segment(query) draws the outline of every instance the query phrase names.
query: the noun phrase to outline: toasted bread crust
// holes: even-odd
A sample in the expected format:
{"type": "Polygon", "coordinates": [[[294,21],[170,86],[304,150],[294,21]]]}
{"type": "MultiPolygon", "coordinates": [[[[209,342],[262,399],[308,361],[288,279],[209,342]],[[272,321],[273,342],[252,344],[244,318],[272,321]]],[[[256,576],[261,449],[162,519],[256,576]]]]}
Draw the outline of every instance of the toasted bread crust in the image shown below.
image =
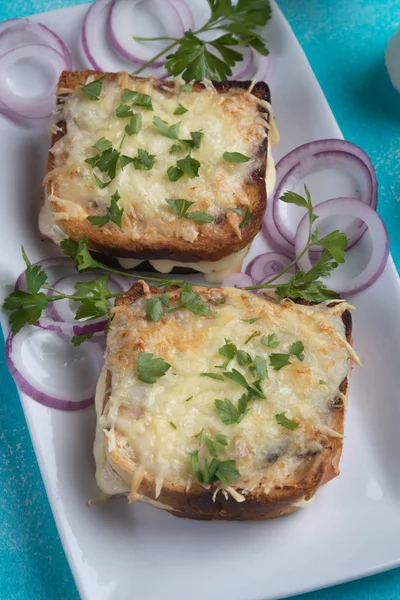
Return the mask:
{"type": "MultiPolygon", "coordinates": [[[[260,168],[253,172],[243,185],[243,189],[248,198],[251,217],[245,226],[240,230],[241,238],[237,235],[227,219],[223,218],[201,228],[200,234],[194,242],[189,242],[183,239],[165,237],[133,239],[128,232],[124,232],[115,226],[110,227],[105,235],[103,231],[87,221],[61,220],[57,222],[66,235],[77,241],[86,235],[90,247],[106,255],[147,260],[167,259],[182,262],[217,261],[241,250],[249,244],[261,228],[266,206],[266,188],[265,184],[268,142],[268,131],[266,127],[265,136],[257,154],[261,164],[260,168]],[[218,244],[214,243],[218,238],[218,244]]],[[[89,70],[80,72],[62,71],[57,90],[58,100],[81,87],[86,83],[88,76],[99,77],[104,73],[89,70]]],[[[216,92],[222,94],[234,90],[248,90],[252,85],[251,81],[213,82],[216,92]]],[[[252,95],[269,102],[270,94],[268,86],[263,82],[257,82],[251,90],[252,95]]],[[[59,121],[56,125],[59,130],[51,136],[51,147],[66,134],[66,121],[59,121]]],[[[159,81],[154,79],[153,84],[162,93],[168,94],[167,88],[174,85],[172,81],[159,81]]],[[[48,159],[47,172],[49,175],[56,165],[55,158],[50,151],[48,159]]],[[[105,81],[115,81],[119,78],[119,73],[105,73],[105,81]]],[[[200,92],[204,87],[204,83],[198,82],[193,85],[193,92],[200,92]]],[[[56,203],[51,203],[52,209],[55,213],[63,211],[56,203]]],[[[52,182],[48,180],[46,184],[47,194],[51,193],[52,182]]],[[[126,73],[126,77],[132,80],[142,79],[126,73]]],[[[258,111],[268,113],[266,109],[260,106],[258,111]]]]}
{"type": "MultiPolygon", "coordinates": [[[[240,503],[230,496],[226,498],[220,493],[213,499],[213,490],[207,490],[199,484],[193,484],[188,490],[172,481],[164,481],[161,492],[156,499],[155,480],[145,476],[138,483],[136,493],[165,506],[164,509],[176,516],[200,520],[254,520],[269,519],[291,513],[298,509],[297,502],[306,501],[312,498],[320,486],[326,483],[338,475],[343,440],[339,437],[332,437],[320,453],[305,456],[299,467],[283,485],[276,485],[267,494],[262,487],[250,492],[245,492],[245,502],[240,503]]],[[[117,451],[107,455],[111,466],[127,485],[131,486],[135,470],[135,466],[117,451]]],[[[116,306],[132,304],[143,296],[156,295],[164,291],[155,287],[145,291],[140,281],[116,300],[116,306]]],[[[341,395],[332,407],[330,427],[342,435],[344,428],[345,403],[341,395]]],[[[342,316],[348,342],[352,343],[352,321],[350,312],[346,309],[342,316]]],[[[340,384],[339,392],[346,397],[348,390],[348,376],[340,384]]],[[[111,372],[107,371],[106,390],[111,388],[111,372]]],[[[205,300],[209,293],[209,287],[200,292],[205,300]]],[[[103,405],[103,411],[108,400],[107,393],[103,405]]],[[[314,304],[306,301],[298,301],[303,304],[314,304]]],[[[244,490],[236,489],[240,494],[244,490]]]]}

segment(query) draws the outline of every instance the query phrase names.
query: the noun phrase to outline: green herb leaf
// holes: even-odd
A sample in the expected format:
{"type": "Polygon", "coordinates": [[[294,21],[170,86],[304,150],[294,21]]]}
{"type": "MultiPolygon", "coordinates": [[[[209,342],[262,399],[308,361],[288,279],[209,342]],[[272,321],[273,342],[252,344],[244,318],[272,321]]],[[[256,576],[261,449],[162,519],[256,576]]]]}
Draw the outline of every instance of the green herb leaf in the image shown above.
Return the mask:
{"type": "Polygon", "coordinates": [[[250,158],[238,152],[224,152],[223,157],[226,162],[241,163],[249,162],[250,158]]]}
{"type": "Polygon", "coordinates": [[[276,414],[275,416],[277,423],[287,429],[291,430],[295,430],[299,425],[300,424],[296,422],[288,419],[285,415],[286,415],[286,412],[282,412],[284,413],[276,414]]]}
{"type": "Polygon", "coordinates": [[[247,207],[242,220],[239,225],[239,228],[242,228],[247,224],[251,217],[251,213],[249,208],[247,207]]]}
{"type": "Polygon", "coordinates": [[[134,113],[132,113],[130,120],[128,125],[125,126],[125,132],[126,132],[128,136],[139,133],[142,127],[142,117],[141,113],[132,114],[134,113]]]}
{"type": "Polygon", "coordinates": [[[173,114],[176,115],[181,115],[186,113],[187,111],[188,113],[188,109],[184,107],[180,102],[175,110],[173,114]]]}
{"type": "Polygon", "coordinates": [[[116,116],[120,118],[127,118],[133,116],[133,114],[132,107],[127,104],[122,104],[117,107],[116,112],[116,116]]]}
{"type": "Polygon", "coordinates": [[[199,374],[202,376],[210,377],[210,378],[223,381],[224,380],[222,376],[223,375],[221,375],[217,373],[213,373],[203,372],[199,374]]]}
{"type": "Polygon", "coordinates": [[[304,361],[304,353],[303,355],[304,350],[304,346],[302,342],[301,341],[297,341],[291,345],[290,352],[291,355],[295,355],[300,361],[304,361]]]}
{"type": "Polygon", "coordinates": [[[186,157],[177,161],[177,168],[185,174],[190,178],[194,178],[199,176],[198,172],[200,167],[200,162],[196,159],[192,158],[189,154],[186,157]]]}
{"type": "Polygon", "coordinates": [[[226,368],[229,363],[235,356],[237,350],[236,345],[230,342],[228,342],[218,350],[218,351],[220,355],[225,357],[226,359],[223,364],[221,368],[226,368]]]}
{"type": "Polygon", "coordinates": [[[247,338],[248,339],[244,342],[246,346],[252,339],[261,335],[261,332],[259,331],[255,331],[247,338]]]}
{"type": "Polygon", "coordinates": [[[105,74],[96,80],[80,88],[86,95],[90,100],[94,101],[98,101],[101,95],[102,85],[105,78],[105,74]]]}
{"type": "Polygon", "coordinates": [[[150,154],[144,149],[138,149],[138,156],[133,159],[134,165],[137,170],[146,170],[148,171],[152,169],[156,161],[155,156],[150,154]]]}
{"type": "Polygon", "coordinates": [[[146,300],[147,310],[147,317],[151,319],[156,322],[158,322],[163,314],[164,310],[160,297],[153,297],[146,300]]]}
{"type": "Polygon", "coordinates": [[[180,168],[176,167],[170,166],[167,171],[167,173],[168,177],[171,182],[175,182],[181,178],[184,174],[182,170],[180,168]]]}
{"type": "Polygon", "coordinates": [[[96,149],[101,153],[105,152],[107,150],[112,148],[112,142],[106,139],[107,138],[101,137],[92,147],[96,149]]]}
{"type": "Polygon", "coordinates": [[[176,152],[182,151],[183,149],[183,147],[179,144],[172,144],[170,149],[169,153],[172,154],[176,152]]]}
{"type": "Polygon", "coordinates": [[[87,340],[92,338],[94,334],[92,333],[86,333],[88,334],[74,335],[71,339],[71,341],[75,347],[79,346],[84,342],[87,340]]]}
{"type": "Polygon", "coordinates": [[[248,390],[250,386],[249,385],[245,378],[240,372],[233,368],[231,372],[224,372],[223,375],[228,379],[235,382],[243,387],[247,390],[248,390]]]}
{"type": "Polygon", "coordinates": [[[231,400],[227,399],[222,400],[216,399],[215,404],[216,408],[223,423],[227,425],[237,423],[241,414],[238,409],[231,400]]]}
{"type": "Polygon", "coordinates": [[[196,221],[197,222],[210,223],[214,221],[214,217],[205,211],[190,211],[192,212],[185,214],[185,218],[196,221]]]}
{"type": "Polygon", "coordinates": [[[327,385],[325,381],[321,379],[319,380],[319,384],[323,385],[327,385]]]}
{"type": "Polygon", "coordinates": [[[210,307],[207,303],[203,301],[199,293],[194,291],[191,284],[185,283],[182,287],[180,299],[183,306],[198,316],[203,316],[208,314],[212,311],[210,307]]]}
{"type": "Polygon", "coordinates": [[[260,342],[264,345],[271,348],[275,348],[279,345],[279,341],[275,333],[273,333],[267,336],[262,336],[260,342]]]}
{"type": "Polygon", "coordinates": [[[287,191],[279,198],[281,202],[282,201],[286,203],[294,204],[300,207],[308,209],[309,206],[307,201],[300,195],[292,191],[287,191]]]}
{"type": "Polygon", "coordinates": [[[151,96],[145,94],[141,94],[128,89],[124,89],[122,95],[122,99],[123,103],[131,104],[132,105],[139,106],[147,110],[153,110],[152,100],[151,96]]]}
{"type": "Polygon", "coordinates": [[[202,473],[200,469],[199,462],[199,450],[196,450],[189,453],[190,454],[191,468],[196,480],[200,482],[203,482],[203,478],[202,473]]]}
{"type": "Polygon", "coordinates": [[[204,133],[200,131],[196,131],[194,132],[190,132],[191,139],[180,139],[180,142],[190,150],[195,149],[193,148],[199,149],[204,135],[204,133]]]}
{"type": "Polygon", "coordinates": [[[177,426],[171,421],[168,423],[170,424],[172,428],[176,430],[177,428],[177,426]]]}
{"type": "Polygon", "coordinates": [[[291,364],[289,358],[290,360],[290,356],[289,354],[277,353],[272,353],[270,356],[270,363],[273,368],[278,371],[279,370],[284,367],[291,364]]]}
{"type": "Polygon", "coordinates": [[[166,137],[173,139],[179,139],[179,131],[181,123],[179,122],[175,124],[170,126],[158,116],[154,116],[153,123],[160,134],[166,137]]]}
{"type": "Polygon", "coordinates": [[[238,350],[237,353],[237,359],[240,365],[243,366],[249,365],[252,361],[252,359],[250,355],[246,352],[242,350],[238,350]]]}
{"type": "Polygon", "coordinates": [[[188,83],[180,85],[180,89],[184,92],[187,93],[191,93],[192,91],[192,85],[188,83]]]}
{"type": "Polygon", "coordinates": [[[132,163],[134,159],[133,158],[126,155],[120,155],[119,160],[120,164],[122,169],[128,164],[132,163]]]}
{"type": "Polygon", "coordinates": [[[220,462],[215,474],[219,481],[225,485],[231,485],[234,481],[240,477],[240,473],[237,469],[235,460],[228,460],[220,462]]]}
{"type": "Polygon", "coordinates": [[[218,453],[221,447],[221,446],[225,446],[229,443],[225,435],[220,434],[213,440],[204,435],[203,438],[204,442],[211,456],[218,459],[218,453]]]}
{"type": "Polygon", "coordinates": [[[137,362],[138,380],[148,383],[155,383],[157,378],[163,376],[170,369],[170,365],[162,358],[153,359],[153,353],[139,352],[137,362]]]}
{"type": "Polygon", "coordinates": [[[178,218],[181,218],[185,216],[188,210],[188,209],[195,203],[184,199],[166,199],[166,201],[170,206],[171,207],[178,218]]]}
{"type": "Polygon", "coordinates": [[[122,226],[122,220],[123,210],[118,205],[118,201],[120,198],[119,192],[117,190],[111,197],[110,207],[107,207],[105,216],[90,216],[86,219],[92,224],[98,227],[102,227],[110,221],[117,225],[121,230],[122,226]]]}
{"type": "Polygon", "coordinates": [[[254,361],[256,373],[259,379],[263,380],[264,379],[268,376],[267,371],[267,367],[265,359],[259,356],[256,356],[254,361]]]}
{"type": "Polygon", "coordinates": [[[193,399],[193,396],[188,397],[185,401],[186,402],[188,402],[193,399]]]}
{"type": "Polygon", "coordinates": [[[64,254],[73,258],[75,258],[78,251],[78,242],[75,241],[70,238],[65,238],[67,239],[62,240],[60,244],[64,254]]]}

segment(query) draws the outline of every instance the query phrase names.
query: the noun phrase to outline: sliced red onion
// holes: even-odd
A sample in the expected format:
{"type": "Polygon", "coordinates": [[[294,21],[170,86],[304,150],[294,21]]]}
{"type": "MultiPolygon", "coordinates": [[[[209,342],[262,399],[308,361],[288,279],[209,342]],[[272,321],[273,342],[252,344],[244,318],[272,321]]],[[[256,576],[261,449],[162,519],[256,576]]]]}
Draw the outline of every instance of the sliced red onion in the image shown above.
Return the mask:
{"type": "MultiPolygon", "coordinates": [[[[132,72],[132,62],[121,57],[114,49],[110,43],[107,43],[108,37],[108,25],[109,13],[112,7],[114,0],[96,0],[89,8],[86,14],[82,25],[81,34],[81,38],[82,48],[87,60],[92,68],[98,71],[110,72],[122,70],[132,72]]],[[[164,67],[157,69],[151,68],[151,74],[155,77],[160,78],[166,75],[166,71],[164,67]]],[[[136,3],[140,0],[132,0],[136,3]]]]}
{"type": "MultiPolygon", "coordinates": [[[[108,36],[115,49],[124,59],[139,65],[143,65],[156,54],[171,43],[167,40],[146,42],[136,41],[132,36],[137,35],[145,37],[153,37],[164,36],[180,38],[184,35],[184,26],[175,5],[167,0],[113,0],[108,15],[108,36]],[[159,32],[154,26],[150,21],[148,31],[145,24],[149,20],[149,15],[154,15],[161,24],[159,32]],[[142,19],[146,15],[148,19],[142,19]]],[[[164,65],[165,59],[153,61],[152,67],[159,67],[164,65]]]]}
{"type": "MultiPolygon", "coordinates": [[[[276,166],[276,184],[273,196],[268,200],[266,213],[263,226],[266,233],[278,247],[293,255],[294,251],[294,233],[289,227],[287,221],[287,212],[290,206],[278,200],[285,191],[292,190],[298,181],[306,175],[319,169],[328,167],[339,168],[349,173],[357,179],[360,185],[361,201],[375,209],[377,202],[377,182],[374,168],[368,156],[357,146],[346,141],[337,139],[328,139],[313,142],[300,146],[281,159],[276,166]]],[[[356,222],[344,230],[348,238],[349,247],[355,244],[362,236],[365,231],[365,226],[356,222]]]]}
{"type": "Polygon", "coordinates": [[[39,328],[54,332],[61,333],[68,336],[88,334],[92,334],[104,331],[104,329],[107,319],[99,320],[95,322],[89,321],[85,321],[80,324],[76,321],[73,322],[75,323],[55,321],[51,318],[45,317],[41,317],[34,325],[39,328]]]}
{"type": "Polygon", "coordinates": [[[14,336],[11,332],[6,340],[6,361],[11,374],[20,390],[36,401],[48,407],[68,411],[80,410],[93,404],[96,384],[103,362],[103,349],[99,344],[83,345],[76,347],[72,345],[69,338],[58,334],[27,327],[14,336]]]}
{"type": "MultiPolygon", "coordinates": [[[[373,246],[370,260],[367,266],[357,275],[346,281],[342,278],[334,285],[334,289],[340,294],[349,295],[366,289],[376,281],[385,268],[389,254],[389,242],[386,228],[382,220],[373,208],[354,198],[335,198],[321,203],[314,208],[314,212],[320,219],[339,215],[347,215],[362,220],[368,228],[371,236],[373,246]]],[[[308,235],[308,219],[307,214],[301,221],[298,227],[295,238],[295,251],[298,255],[306,244],[308,235]]],[[[313,266],[309,257],[306,253],[298,262],[299,268],[307,272],[313,266]]],[[[318,221],[312,226],[315,230],[318,221]]],[[[329,287],[329,277],[326,283],[329,287]]]]}
{"type": "MultiPolygon", "coordinates": [[[[279,253],[269,252],[257,256],[250,262],[246,269],[246,274],[250,276],[255,283],[250,285],[259,285],[278,274],[292,262],[292,259],[285,255],[279,253]]],[[[297,269],[293,266],[288,272],[293,274],[297,269]]],[[[279,280],[275,280],[278,284],[279,280]]]]}
{"type": "Polygon", "coordinates": [[[0,24],[0,56],[17,47],[33,44],[40,44],[48,46],[52,48],[64,56],[67,70],[72,70],[72,60],[71,55],[66,45],[60,37],[53,31],[43,24],[35,22],[28,18],[23,18],[19,19],[11,19],[0,24]]]}
{"type": "Polygon", "coordinates": [[[183,26],[184,30],[194,30],[195,26],[193,14],[188,4],[185,0],[169,0],[170,4],[174,6],[180,16],[183,26]]]}
{"type": "Polygon", "coordinates": [[[2,105],[10,113],[29,119],[41,119],[50,116],[54,105],[54,89],[59,75],[61,71],[67,68],[67,64],[64,56],[60,53],[49,46],[41,44],[31,44],[23,46],[19,46],[7,52],[0,57],[0,96],[2,105]],[[9,85],[7,75],[8,70],[20,59],[27,59],[35,58],[44,59],[52,66],[54,73],[54,85],[44,94],[40,96],[28,97],[20,96],[13,92],[9,85]]]}
{"type": "Polygon", "coordinates": [[[265,56],[255,52],[255,59],[254,61],[256,70],[254,76],[252,76],[252,79],[256,79],[258,81],[266,81],[269,73],[270,67],[270,55],[265,56]]]}
{"type": "Polygon", "coordinates": [[[224,287],[246,287],[251,286],[255,284],[252,278],[248,274],[241,272],[231,274],[224,279],[221,285],[224,287]]]}
{"type": "Polygon", "coordinates": [[[234,80],[238,80],[247,78],[251,79],[254,63],[254,54],[252,48],[242,48],[238,50],[243,54],[243,60],[235,64],[230,79],[234,80]]]}
{"type": "MultiPolygon", "coordinates": [[[[75,261],[71,258],[67,257],[51,257],[53,258],[44,259],[33,264],[32,266],[41,266],[45,271],[54,267],[65,269],[65,268],[71,271],[75,271],[74,270],[75,261]]],[[[18,290],[27,291],[26,280],[26,269],[20,275],[17,280],[15,285],[15,289],[18,290]]]]}

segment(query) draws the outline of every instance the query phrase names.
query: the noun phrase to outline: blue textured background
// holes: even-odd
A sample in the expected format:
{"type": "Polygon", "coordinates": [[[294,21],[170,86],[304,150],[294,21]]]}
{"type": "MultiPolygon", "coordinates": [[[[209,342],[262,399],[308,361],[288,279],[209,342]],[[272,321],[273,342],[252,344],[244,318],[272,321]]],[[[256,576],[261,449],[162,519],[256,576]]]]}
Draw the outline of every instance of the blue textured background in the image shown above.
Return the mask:
{"type": "MultiPolygon", "coordinates": [[[[391,248],[396,264],[400,266],[400,96],[391,87],[384,65],[384,51],[388,38],[400,24],[400,0],[280,0],[280,5],[305,51],[345,137],[364,148],[369,154],[377,170],[380,187],[380,212],[387,224],[391,238],[391,248]]],[[[0,366],[0,600],[80,600],[59,539],[45,492],[18,397],[1,355],[0,366]]],[[[298,597],[299,600],[400,600],[400,569],[374,577],[298,597]]],[[[79,0],[0,0],[0,21],[80,3],[79,0]]]]}

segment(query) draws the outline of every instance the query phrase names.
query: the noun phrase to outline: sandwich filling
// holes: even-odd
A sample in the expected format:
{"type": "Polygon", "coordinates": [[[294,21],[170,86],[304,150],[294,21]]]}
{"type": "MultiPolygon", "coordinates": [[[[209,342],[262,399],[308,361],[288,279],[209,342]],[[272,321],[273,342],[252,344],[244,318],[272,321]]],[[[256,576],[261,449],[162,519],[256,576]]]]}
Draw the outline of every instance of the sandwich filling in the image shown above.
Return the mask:
{"type": "MultiPolygon", "coordinates": [[[[97,479],[104,492],[112,494],[126,489],[136,476],[154,482],[157,498],[166,482],[172,481],[188,490],[196,480],[192,457],[196,452],[200,470],[217,454],[219,461],[234,461],[237,472],[234,488],[251,491],[261,486],[266,491],[294,475],[307,458],[319,455],[334,437],[342,437],[342,427],[334,428],[334,409],[346,401],[339,388],[349,374],[349,359],[358,360],[348,343],[342,315],[350,307],[344,302],[308,306],[296,304],[288,300],[281,301],[237,289],[204,290],[202,296],[212,309],[208,314],[199,317],[186,308],[179,309],[179,291],[170,292],[170,306],[177,309],[166,314],[156,322],[148,318],[145,298],[116,307],[108,336],[104,370],[99,381],[96,399],[98,422],[96,443],[97,479]],[[139,365],[143,353],[152,354],[153,358],[161,358],[171,367],[151,383],[144,381],[139,365]],[[206,440],[219,441],[210,456],[210,445],[206,440]],[[125,467],[121,473],[116,455],[123,459],[125,467]]],[[[221,485],[221,489],[236,492],[231,486],[221,485]]]]}

